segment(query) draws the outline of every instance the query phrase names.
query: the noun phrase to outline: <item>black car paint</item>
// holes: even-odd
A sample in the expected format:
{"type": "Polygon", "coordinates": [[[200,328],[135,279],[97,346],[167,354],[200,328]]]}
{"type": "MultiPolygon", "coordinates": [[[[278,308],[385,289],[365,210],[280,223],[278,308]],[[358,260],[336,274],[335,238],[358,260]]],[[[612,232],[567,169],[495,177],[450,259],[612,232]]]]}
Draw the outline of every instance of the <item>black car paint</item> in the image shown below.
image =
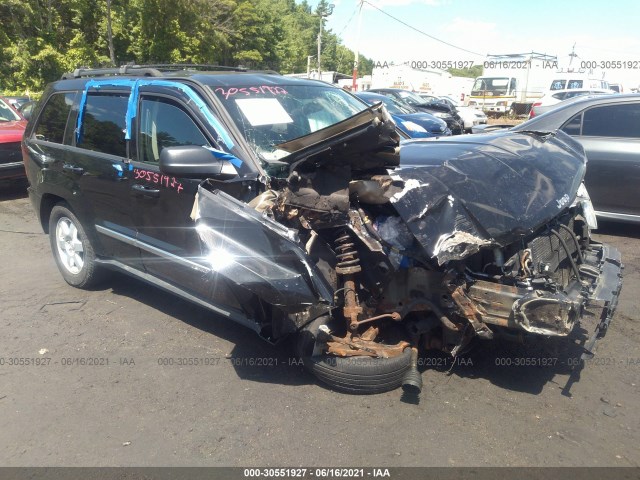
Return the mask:
{"type": "Polygon", "coordinates": [[[640,111],[640,94],[615,94],[568,100],[568,104],[561,104],[552,110],[511,128],[515,132],[527,130],[548,131],[566,130],[584,148],[588,161],[585,183],[599,218],[637,223],[640,222],[640,196],[637,191],[640,180],[640,123],[636,123],[637,133],[635,137],[597,136],[587,136],[571,130],[567,127],[571,120],[589,110],[603,106],[624,105],[637,105],[640,111]]]}
{"type": "Polygon", "coordinates": [[[567,135],[546,136],[526,133],[516,135],[501,133],[483,136],[481,143],[474,135],[444,139],[432,145],[417,141],[404,142],[401,152],[401,168],[394,173],[408,185],[410,181],[419,183],[391,200],[394,206],[431,257],[442,256],[442,264],[448,257],[445,252],[438,253],[438,242],[444,242],[443,236],[458,232],[469,234],[476,243],[505,246],[530,233],[556,216],[568,204],[574,200],[585,171],[585,163],[581,147],[567,135]]]}

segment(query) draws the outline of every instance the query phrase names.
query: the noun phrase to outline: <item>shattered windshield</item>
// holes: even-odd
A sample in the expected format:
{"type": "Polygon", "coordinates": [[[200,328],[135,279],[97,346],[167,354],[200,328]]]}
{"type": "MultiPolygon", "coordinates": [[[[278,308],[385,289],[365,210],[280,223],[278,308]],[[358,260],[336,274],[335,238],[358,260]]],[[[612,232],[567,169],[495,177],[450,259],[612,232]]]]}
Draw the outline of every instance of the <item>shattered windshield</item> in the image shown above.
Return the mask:
{"type": "Polygon", "coordinates": [[[312,133],[338,123],[366,109],[367,105],[361,102],[343,90],[329,85],[308,85],[299,85],[236,87],[210,87],[221,101],[246,140],[252,145],[260,156],[267,160],[274,160],[286,156],[287,152],[280,150],[275,146],[312,133]]]}

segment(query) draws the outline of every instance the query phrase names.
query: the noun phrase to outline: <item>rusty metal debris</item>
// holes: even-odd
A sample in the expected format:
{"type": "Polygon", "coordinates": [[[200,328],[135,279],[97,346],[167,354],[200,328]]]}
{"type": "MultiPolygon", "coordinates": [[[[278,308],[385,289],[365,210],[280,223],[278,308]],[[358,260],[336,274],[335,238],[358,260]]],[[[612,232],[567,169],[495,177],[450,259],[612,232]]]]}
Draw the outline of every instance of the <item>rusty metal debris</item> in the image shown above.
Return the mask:
{"type": "Polygon", "coordinates": [[[375,327],[369,327],[361,336],[354,336],[348,333],[346,337],[342,338],[336,336],[330,335],[330,341],[327,341],[327,353],[333,354],[341,357],[364,356],[383,358],[391,358],[401,355],[405,348],[410,347],[409,343],[405,341],[401,341],[395,345],[387,345],[375,342],[379,329],[375,327]]]}

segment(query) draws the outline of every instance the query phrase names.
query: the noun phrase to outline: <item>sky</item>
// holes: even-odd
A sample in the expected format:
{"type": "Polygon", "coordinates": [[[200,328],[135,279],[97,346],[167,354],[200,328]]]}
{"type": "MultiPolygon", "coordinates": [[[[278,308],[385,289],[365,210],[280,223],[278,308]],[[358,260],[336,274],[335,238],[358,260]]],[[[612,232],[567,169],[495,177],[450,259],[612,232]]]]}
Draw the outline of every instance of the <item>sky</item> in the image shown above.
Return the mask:
{"type": "MultiPolygon", "coordinates": [[[[631,87],[640,86],[640,3],[636,0],[611,0],[607,2],[588,0],[401,0],[365,0],[359,36],[357,7],[360,0],[328,0],[336,6],[326,25],[341,38],[346,46],[376,61],[384,62],[461,60],[482,63],[488,54],[535,52],[556,55],[561,65],[568,65],[575,44],[574,64],[585,61],[606,62],[618,60],[632,60],[630,68],[608,69],[606,76],[610,82],[621,82],[631,87]],[[374,5],[412,27],[459,48],[454,48],[420,33],[380,12],[369,4],[374,5]]],[[[316,0],[308,0],[315,9],[316,0]]]]}

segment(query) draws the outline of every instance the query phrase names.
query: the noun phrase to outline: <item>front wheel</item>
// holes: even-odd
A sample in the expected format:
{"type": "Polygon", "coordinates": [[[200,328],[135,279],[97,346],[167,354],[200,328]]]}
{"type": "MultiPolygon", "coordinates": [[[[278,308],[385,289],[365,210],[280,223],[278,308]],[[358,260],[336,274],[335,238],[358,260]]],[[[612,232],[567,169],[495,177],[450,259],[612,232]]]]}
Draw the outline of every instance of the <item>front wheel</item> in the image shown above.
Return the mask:
{"type": "Polygon", "coordinates": [[[302,359],[304,367],[318,379],[332,388],[344,392],[358,394],[370,394],[386,392],[400,387],[403,381],[404,376],[411,364],[411,349],[406,347],[400,356],[389,358],[378,358],[366,356],[341,357],[314,352],[314,348],[320,327],[328,323],[328,317],[320,317],[309,324],[300,331],[296,340],[296,354],[302,359]]]}
{"type": "Polygon", "coordinates": [[[66,282],[71,285],[78,288],[88,288],[95,285],[101,277],[99,267],[96,263],[94,249],[81,223],[65,203],[60,203],[52,209],[49,222],[49,235],[52,251],[59,270],[66,282]]]}

